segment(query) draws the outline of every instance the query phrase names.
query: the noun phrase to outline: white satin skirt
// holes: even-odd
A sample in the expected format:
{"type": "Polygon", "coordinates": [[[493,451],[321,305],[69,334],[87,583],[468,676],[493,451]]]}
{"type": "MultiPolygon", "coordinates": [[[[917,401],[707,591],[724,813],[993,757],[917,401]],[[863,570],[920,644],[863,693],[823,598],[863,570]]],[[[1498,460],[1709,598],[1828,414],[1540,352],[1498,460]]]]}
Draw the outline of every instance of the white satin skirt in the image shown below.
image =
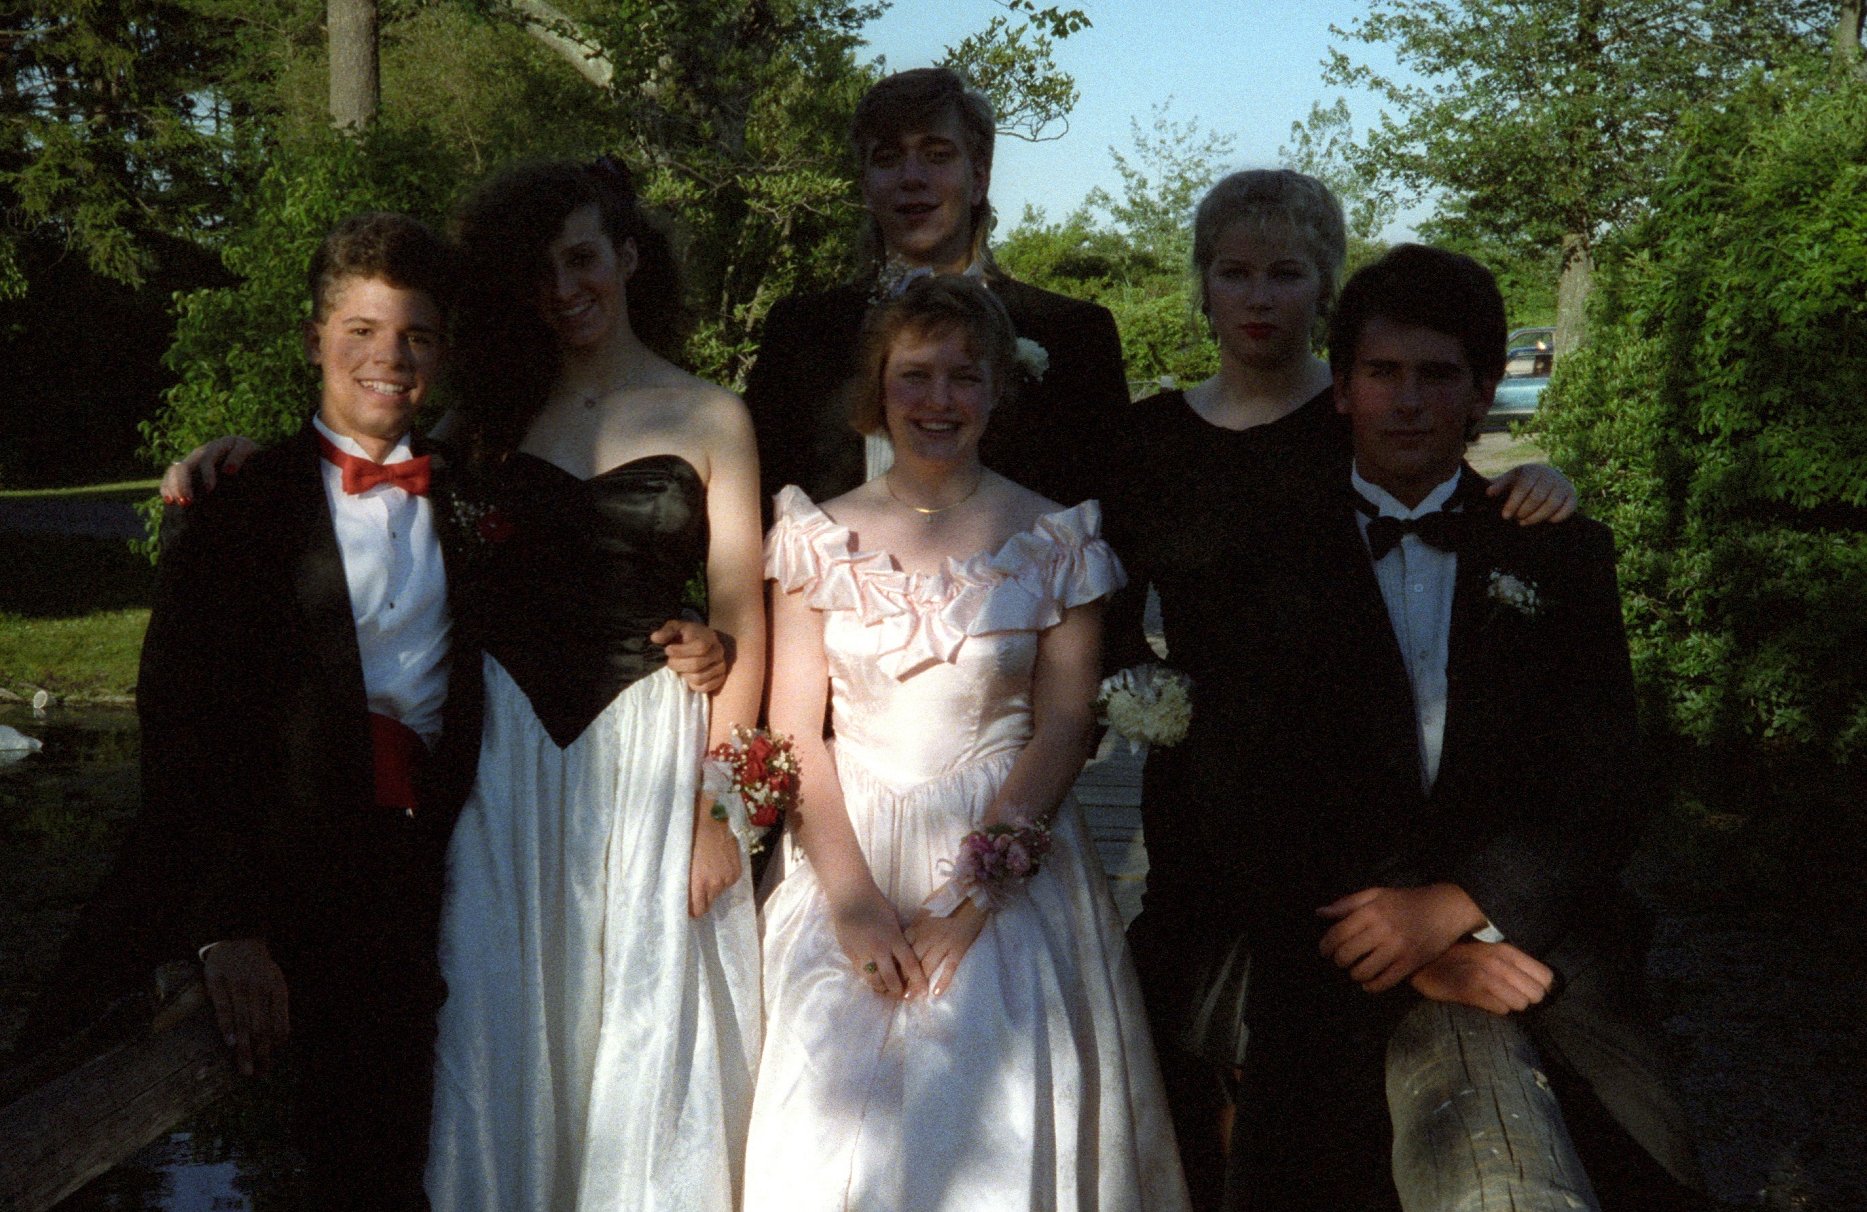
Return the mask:
{"type": "Polygon", "coordinates": [[[759,957],[749,873],[697,921],[687,911],[694,803],[707,731],[707,703],[665,669],[626,688],[570,747],[560,750],[540,726],[526,697],[497,661],[485,658],[486,720],[477,783],[451,839],[439,959],[449,992],[439,1019],[435,1111],[426,1184],[435,1212],[730,1212],[743,1184],[742,1156],[761,1037],[759,957]]]}
{"type": "MultiPolygon", "coordinates": [[[[1120,921],[1075,803],[1066,800],[1053,824],[1051,853],[1028,886],[993,913],[940,999],[899,1002],[875,995],[838,945],[819,881],[800,850],[787,844],[785,876],[764,906],[768,1030],[748,1148],[746,1212],[1030,1212],[1035,1209],[1116,1212],[1163,1212],[1187,1208],[1186,1193],[1146,1020],[1120,921]]],[[[905,921],[945,879],[941,862],[981,820],[1017,755],[1009,749],[965,764],[942,777],[904,788],[840,750],[836,766],[849,814],[875,880],[905,921]]]]}

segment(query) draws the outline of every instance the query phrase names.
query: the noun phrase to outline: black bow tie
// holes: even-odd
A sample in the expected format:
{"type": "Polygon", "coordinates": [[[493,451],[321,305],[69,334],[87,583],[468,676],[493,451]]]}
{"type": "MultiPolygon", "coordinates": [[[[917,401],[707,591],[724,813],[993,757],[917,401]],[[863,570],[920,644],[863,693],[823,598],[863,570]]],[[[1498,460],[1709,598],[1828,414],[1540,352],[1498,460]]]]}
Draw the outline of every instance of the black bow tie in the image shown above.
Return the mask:
{"type": "Polygon", "coordinates": [[[1366,538],[1372,559],[1378,561],[1396,546],[1403,535],[1412,534],[1441,551],[1453,553],[1458,550],[1467,528],[1467,514],[1443,509],[1412,519],[1404,519],[1378,515],[1374,506],[1357,492],[1353,494],[1358,509],[1368,516],[1366,538]]]}

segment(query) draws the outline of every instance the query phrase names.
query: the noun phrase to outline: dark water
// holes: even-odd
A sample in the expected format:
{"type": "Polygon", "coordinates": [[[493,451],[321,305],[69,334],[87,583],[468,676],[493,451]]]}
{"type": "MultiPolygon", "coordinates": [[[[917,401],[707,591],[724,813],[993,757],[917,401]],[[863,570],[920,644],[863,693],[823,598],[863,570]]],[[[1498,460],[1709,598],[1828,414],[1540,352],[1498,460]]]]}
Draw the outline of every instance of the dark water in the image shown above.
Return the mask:
{"type": "MultiPolygon", "coordinates": [[[[1686,838],[1676,829],[1635,864],[1635,883],[1659,912],[1650,970],[1666,1029],[1681,1053],[1681,1087],[1697,1124],[1711,1191],[1728,1208],[1867,1212],[1867,913],[1853,896],[1809,899],[1792,880],[1751,878],[1759,857],[1739,844],[1720,848],[1717,837],[1686,838]]],[[[136,726],[129,711],[55,711],[41,720],[24,708],[0,705],[0,722],[45,741],[43,752],[0,767],[0,1047],[10,1043],[56,959],[58,944],[101,877],[136,805],[136,726]]],[[[300,1196],[283,1113],[288,1074],[255,1083],[98,1180],[63,1206],[69,1212],[204,1212],[238,1209],[272,1212],[313,1206],[300,1196]]]]}
{"type": "MultiPolygon", "coordinates": [[[[41,751],[9,762],[0,753],[0,1046],[9,1045],[57,960],[57,948],[100,879],[136,808],[137,728],[132,711],[55,709],[37,718],[29,708],[0,705],[0,722],[44,743],[41,751]]],[[[279,1079],[251,1088],[149,1146],[60,1205],[62,1212],[225,1212],[293,1207],[290,1192],[296,1166],[284,1140],[279,1079]]]]}

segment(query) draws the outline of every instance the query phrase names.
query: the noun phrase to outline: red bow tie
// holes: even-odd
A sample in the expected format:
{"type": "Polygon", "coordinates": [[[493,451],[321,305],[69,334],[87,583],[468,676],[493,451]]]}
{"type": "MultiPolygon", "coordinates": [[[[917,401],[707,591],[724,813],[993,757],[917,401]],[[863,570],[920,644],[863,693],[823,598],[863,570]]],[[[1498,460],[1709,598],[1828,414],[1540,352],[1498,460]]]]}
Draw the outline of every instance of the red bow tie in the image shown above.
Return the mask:
{"type": "Polygon", "coordinates": [[[427,496],[430,488],[430,457],[425,455],[390,464],[380,464],[344,451],[320,433],[318,440],[323,457],[341,470],[343,491],[354,496],[380,484],[388,484],[416,496],[427,496]]]}

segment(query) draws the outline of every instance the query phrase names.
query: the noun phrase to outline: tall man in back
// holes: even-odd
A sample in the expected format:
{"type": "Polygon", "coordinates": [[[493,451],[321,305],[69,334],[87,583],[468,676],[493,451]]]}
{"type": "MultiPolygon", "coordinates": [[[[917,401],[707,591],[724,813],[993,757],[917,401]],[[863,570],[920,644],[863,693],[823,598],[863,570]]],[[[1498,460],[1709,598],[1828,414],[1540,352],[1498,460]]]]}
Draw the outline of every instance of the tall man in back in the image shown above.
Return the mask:
{"type": "Polygon", "coordinates": [[[922,68],[890,75],[869,89],[857,106],[850,136],[867,213],[859,271],[851,281],[828,291],[780,299],[768,316],[745,396],[756,427],[765,500],[786,484],[797,484],[816,502],[842,494],[885,470],[892,458],[883,435],[866,440],[850,426],[842,391],[856,369],[857,344],[864,316],[872,304],[893,297],[915,277],[930,273],[962,273],[982,279],[1008,310],[1027,360],[1024,382],[1014,398],[995,408],[980,450],[987,466],[1066,505],[1094,495],[1099,452],[1128,396],[1119,338],[1108,310],[1015,281],[992,261],[988,241],[993,216],[988,196],[996,133],[990,104],[949,68],[922,68]]]}

